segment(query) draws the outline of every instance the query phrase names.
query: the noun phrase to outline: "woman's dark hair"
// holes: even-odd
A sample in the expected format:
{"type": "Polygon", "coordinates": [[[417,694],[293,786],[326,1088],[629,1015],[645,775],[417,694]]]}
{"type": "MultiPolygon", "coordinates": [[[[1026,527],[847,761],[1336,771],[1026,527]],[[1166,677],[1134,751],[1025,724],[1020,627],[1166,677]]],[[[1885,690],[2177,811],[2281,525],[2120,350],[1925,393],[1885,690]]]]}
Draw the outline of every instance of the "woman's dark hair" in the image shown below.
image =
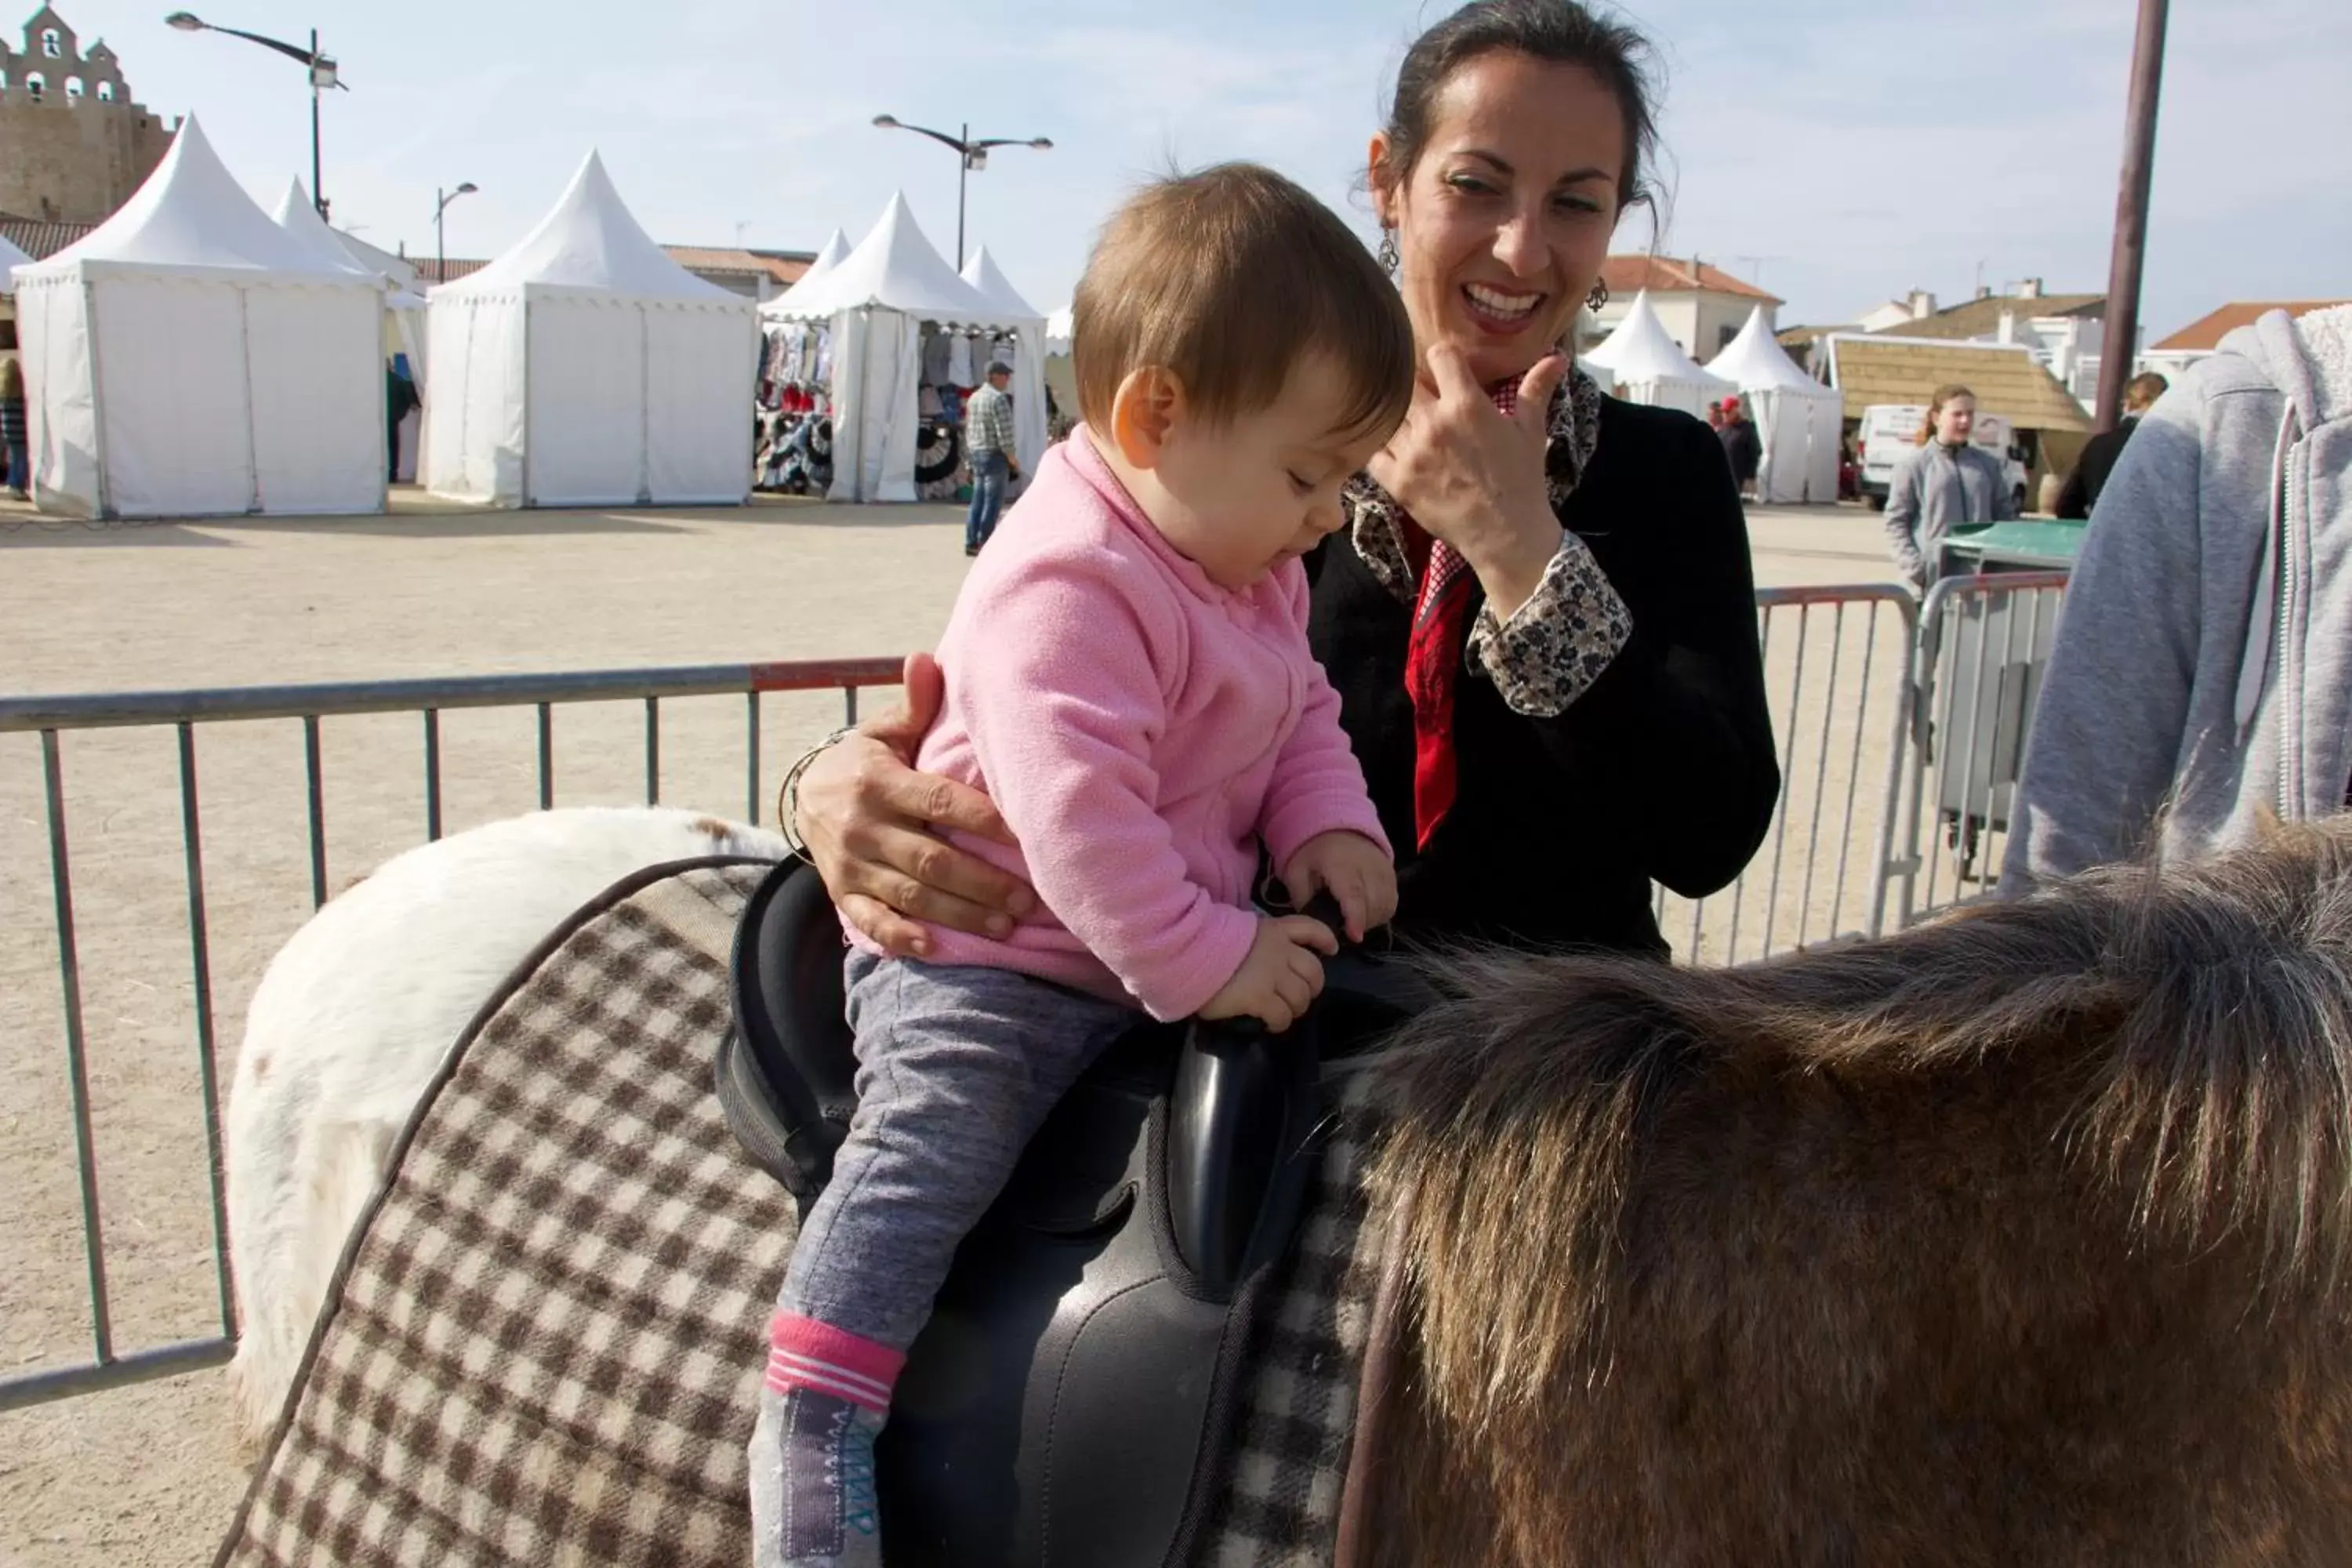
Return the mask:
{"type": "Polygon", "coordinates": [[[1620,211],[1652,198],[1643,175],[1656,147],[1649,42],[1632,26],[1609,19],[1573,0],[1474,0],[1426,30],[1410,47],[1399,70],[1396,91],[1385,132],[1390,153],[1374,178],[1400,185],[1416,165],[1429,138],[1435,98],[1455,71],[1474,59],[1494,53],[1516,54],[1549,63],[1581,67],[1595,75],[1617,100],[1623,117],[1626,152],[1618,188],[1620,211]]]}

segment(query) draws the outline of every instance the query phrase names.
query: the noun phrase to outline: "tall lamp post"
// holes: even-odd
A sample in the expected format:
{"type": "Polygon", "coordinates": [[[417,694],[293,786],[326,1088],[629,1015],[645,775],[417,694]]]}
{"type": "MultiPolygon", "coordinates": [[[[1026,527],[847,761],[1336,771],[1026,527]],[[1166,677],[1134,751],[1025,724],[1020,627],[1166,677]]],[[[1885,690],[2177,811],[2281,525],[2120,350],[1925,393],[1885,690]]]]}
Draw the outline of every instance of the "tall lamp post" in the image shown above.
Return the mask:
{"type": "Polygon", "coordinates": [[[462,195],[478,193],[478,186],[470,182],[464,182],[453,190],[443,192],[437,189],[435,218],[436,244],[436,284],[447,282],[446,275],[446,249],[444,240],[444,216],[446,206],[462,195]]]}
{"type": "Polygon", "coordinates": [[[2105,312],[2101,364],[2094,421],[2096,431],[2111,431],[2118,422],[2126,385],[2134,372],[2158,105],[2168,11],[2167,0],[2140,0],[2127,111],[2126,151],[2120,178],[2108,294],[2105,312]]]}
{"type": "Polygon", "coordinates": [[[972,139],[966,123],[957,137],[940,132],[902,122],[887,113],[876,116],[873,122],[877,127],[901,129],[926,136],[958,153],[960,159],[958,225],[954,266],[960,270],[964,264],[966,188],[969,173],[985,169],[987,151],[999,146],[1017,146],[1049,151],[1055,145],[1049,138],[1013,139],[1000,138],[972,139]]]}
{"type": "Polygon", "coordinates": [[[312,173],[311,188],[316,206],[322,221],[328,217],[329,203],[321,186],[319,99],[323,89],[344,87],[339,78],[337,61],[320,52],[318,32],[312,28],[308,48],[254,33],[208,24],[185,10],[167,15],[165,24],[176,29],[190,32],[214,31],[246,39],[303,63],[309,73],[313,98],[311,112],[312,173]]]}

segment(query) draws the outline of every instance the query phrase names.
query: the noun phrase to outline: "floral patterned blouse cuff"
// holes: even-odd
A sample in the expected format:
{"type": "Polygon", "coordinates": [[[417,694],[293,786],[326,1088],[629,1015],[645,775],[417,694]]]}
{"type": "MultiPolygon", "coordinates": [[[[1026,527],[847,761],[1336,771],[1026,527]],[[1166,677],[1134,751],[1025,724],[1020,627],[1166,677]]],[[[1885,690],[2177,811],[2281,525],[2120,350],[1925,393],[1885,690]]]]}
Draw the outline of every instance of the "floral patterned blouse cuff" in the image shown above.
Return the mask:
{"type": "Polygon", "coordinates": [[[1524,717],[1557,718],[1589,689],[1632,637],[1632,616],[1583,541],[1568,532],[1531,597],[1506,622],[1488,605],[1481,606],[1469,641],[1470,664],[1493,680],[1508,707],[1524,717]]]}

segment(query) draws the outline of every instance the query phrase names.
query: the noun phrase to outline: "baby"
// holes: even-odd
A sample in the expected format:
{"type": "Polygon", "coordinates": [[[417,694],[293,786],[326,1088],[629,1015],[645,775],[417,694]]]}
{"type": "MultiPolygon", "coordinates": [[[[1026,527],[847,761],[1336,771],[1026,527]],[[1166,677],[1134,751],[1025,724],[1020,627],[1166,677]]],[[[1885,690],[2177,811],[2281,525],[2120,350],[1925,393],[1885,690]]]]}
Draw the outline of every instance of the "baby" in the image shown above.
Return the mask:
{"type": "Polygon", "coordinates": [[[1041,1120],[1103,1047],[1139,1019],[1253,1016],[1285,1030],[1318,993],[1335,937],[1319,921],[1255,913],[1250,898],[1262,843],[1295,901],[1329,890],[1355,939],[1391,917],[1397,894],[1390,850],[1339,717],[1339,701],[1307,648],[1306,553],[1341,523],[1340,489],[1401,424],[1412,393],[1412,337],[1396,292],[1360,242],[1308,193],[1262,167],[1232,164],[1152,184],[1111,218],[1076,295],[1076,368],[1083,425],[1053,449],[966,581],[940,649],[948,696],[918,764],[986,791],[1021,846],[964,843],[1030,881],[1042,910],[997,941],[936,930],[925,962],[887,959],[852,930],[848,1006],[860,1066],[854,1126],[800,1236],[773,1320],[766,1390],[750,1458],[758,1564],[879,1564],[872,1454],[898,1372],[962,1238],[994,1200],[1041,1120]]]}

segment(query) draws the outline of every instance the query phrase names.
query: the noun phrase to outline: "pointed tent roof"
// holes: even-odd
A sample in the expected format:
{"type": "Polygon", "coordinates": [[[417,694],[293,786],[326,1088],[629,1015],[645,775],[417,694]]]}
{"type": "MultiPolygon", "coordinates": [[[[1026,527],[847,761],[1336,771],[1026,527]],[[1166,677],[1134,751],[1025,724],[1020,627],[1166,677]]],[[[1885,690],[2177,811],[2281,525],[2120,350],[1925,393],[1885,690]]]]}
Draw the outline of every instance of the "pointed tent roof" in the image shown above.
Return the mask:
{"type": "Polygon", "coordinates": [[[30,264],[32,258],[4,237],[0,237],[0,293],[12,291],[11,272],[15,267],[30,264]]]}
{"type": "Polygon", "coordinates": [[[1607,340],[1586,353],[1585,358],[1610,369],[1620,385],[1659,381],[1680,381],[1730,390],[1730,385],[1697,364],[1669,336],[1652,308],[1645,290],[1638,294],[1629,312],[1607,340]]]}
{"type": "Polygon", "coordinates": [[[383,285],[383,275],[358,263],[318,214],[310,195],[299,178],[293,179],[272,216],[278,226],[327,265],[360,273],[383,285]]]}
{"type": "Polygon", "coordinates": [[[432,290],[473,294],[509,291],[527,287],[570,288],[607,291],[635,298],[741,302],[743,298],[688,273],[650,239],[618,195],[596,152],[591,150],[551,211],[530,233],[497,258],[467,276],[432,290]]]}
{"type": "Polygon", "coordinates": [[[1050,313],[1046,319],[1045,336],[1045,348],[1048,354],[1066,356],[1071,353],[1074,346],[1074,301],[1050,313]]]}
{"type": "Polygon", "coordinates": [[[873,230],[838,265],[820,278],[805,279],[761,310],[771,319],[823,319],[848,310],[879,306],[944,325],[1015,328],[1036,321],[1036,316],[1018,317],[982,296],[953,270],[922,234],[901,193],[894,195],[873,230]]]}
{"type": "Polygon", "coordinates": [[[418,270],[412,261],[394,253],[384,251],[358,237],[355,234],[338,229],[331,229],[333,238],[363,268],[383,274],[397,289],[414,289],[418,270]]]}
{"type": "Polygon", "coordinates": [[[796,282],[805,281],[831,271],[848,257],[852,248],[842,229],[835,226],[808,270],[796,282]]]}
{"type": "Polygon", "coordinates": [[[986,299],[999,307],[1032,320],[1044,320],[1044,314],[1031,307],[1006,279],[983,245],[973,255],[960,275],[986,299]]]}
{"type": "Polygon", "coordinates": [[[144,184],[113,216],[75,244],[25,272],[45,277],[69,273],[77,265],[248,276],[264,273],[295,275],[309,282],[367,283],[371,279],[354,269],[332,264],[274,222],[250,198],[217,158],[192,114],[186,117],[163,160],[144,184]]]}
{"type": "Polygon", "coordinates": [[[1706,367],[1713,374],[1734,382],[1743,390],[1792,389],[1815,391],[1825,395],[1835,395],[1832,390],[1805,374],[1787,354],[1765,323],[1761,306],[1756,309],[1739,333],[1706,367]]]}

